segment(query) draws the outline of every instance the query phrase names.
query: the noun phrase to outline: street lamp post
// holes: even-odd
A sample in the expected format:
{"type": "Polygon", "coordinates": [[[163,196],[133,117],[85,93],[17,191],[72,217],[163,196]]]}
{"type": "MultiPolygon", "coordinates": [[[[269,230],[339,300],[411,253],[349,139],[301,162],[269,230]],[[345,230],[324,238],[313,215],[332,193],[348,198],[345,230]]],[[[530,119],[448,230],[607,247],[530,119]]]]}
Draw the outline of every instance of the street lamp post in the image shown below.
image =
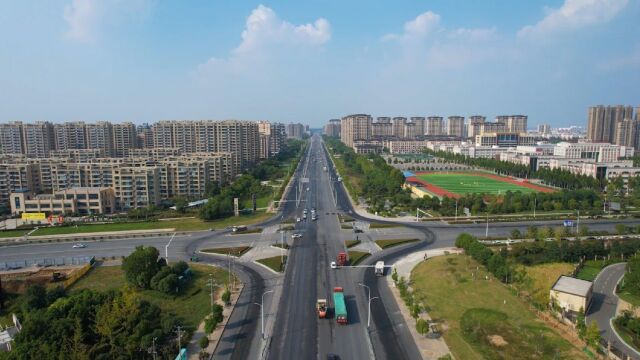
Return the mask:
{"type": "Polygon", "coordinates": [[[371,327],[370,326],[371,306],[371,301],[375,299],[378,299],[378,297],[371,297],[371,293],[370,287],[362,283],[358,283],[358,285],[365,287],[367,289],[368,297],[368,309],[367,324],[367,328],[371,327]]]}
{"type": "Polygon", "coordinates": [[[260,306],[261,310],[261,331],[263,341],[265,339],[264,334],[264,297],[266,294],[274,292],[274,290],[270,290],[263,293],[261,299],[261,304],[255,303],[253,304],[260,306]]]}
{"type": "Polygon", "coordinates": [[[489,214],[487,210],[486,219],[486,225],[485,238],[488,238],[489,226],[488,216],[489,214]]]}

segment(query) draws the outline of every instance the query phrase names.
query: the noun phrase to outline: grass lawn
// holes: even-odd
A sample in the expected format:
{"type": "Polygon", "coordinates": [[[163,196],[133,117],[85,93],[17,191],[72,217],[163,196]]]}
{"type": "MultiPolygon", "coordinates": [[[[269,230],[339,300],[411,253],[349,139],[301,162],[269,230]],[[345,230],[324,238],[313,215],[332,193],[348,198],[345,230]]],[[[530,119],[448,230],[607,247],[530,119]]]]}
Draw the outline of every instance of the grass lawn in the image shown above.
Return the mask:
{"type": "MultiPolygon", "coordinates": [[[[216,283],[224,286],[228,280],[228,273],[220,268],[197,264],[190,264],[194,277],[182,291],[179,296],[170,296],[154,290],[142,290],[137,293],[144,299],[159,306],[163,312],[173,313],[181,319],[181,323],[191,329],[195,329],[198,325],[210,311],[210,294],[206,285],[211,273],[216,283]]],[[[71,291],[76,291],[87,288],[102,291],[121,288],[126,283],[123,272],[119,266],[100,266],[93,269],[71,287],[71,291]]]]}
{"type": "Polygon", "coordinates": [[[249,246],[241,246],[239,247],[214,248],[205,249],[201,250],[202,252],[209,253],[220,254],[225,255],[230,254],[237,257],[241,256],[245,253],[251,249],[251,247],[249,246]]]}
{"type": "Polygon", "coordinates": [[[285,249],[289,249],[290,247],[287,243],[281,244],[283,243],[278,243],[270,245],[277,248],[285,249]]]}
{"type": "Polygon", "coordinates": [[[156,221],[123,223],[101,224],[82,224],[77,227],[71,226],[50,227],[40,228],[31,235],[37,236],[44,235],[54,235],[84,233],[121,231],[165,229],[175,229],[175,231],[192,231],[224,228],[234,225],[248,225],[260,222],[265,220],[272,216],[272,214],[263,212],[257,212],[253,214],[243,215],[217,220],[207,222],[197,218],[191,218],[171,220],[164,221],[160,220],[156,221]]]}
{"type": "Polygon", "coordinates": [[[479,359],[552,359],[557,353],[558,358],[573,359],[586,359],[584,354],[545,325],[542,321],[538,320],[527,303],[513,295],[509,289],[497,280],[472,258],[462,255],[438,256],[421,263],[412,271],[411,282],[416,299],[426,304],[431,317],[441,322],[445,339],[455,358],[468,360],[479,359]],[[484,280],[486,275],[490,280],[484,280]]]}
{"type": "Polygon", "coordinates": [[[532,193],[538,191],[514,184],[500,181],[471,173],[467,174],[455,173],[451,174],[445,173],[430,173],[426,174],[417,175],[417,177],[424,181],[442,188],[452,193],[459,194],[475,193],[498,194],[503,194],[508,191],[514,192],[519,191],[523,193],[532,193]]]}
{"type": "Polygon", "coordinates": [[[616,294],[623,300],[635,306],[640,306],[640,296],[633,294],[632,294],[627,291],[623,291],[616,294]]]}
{"type": "Polygon", "coordinates": [[[284,263],[285,265],[287,260],[287,256],[286,255],[283,259],[282,256],[276,256],[274,257],[266,258],[257,260],[257,263],[258,262],[268,267],[277,272],[282,272],[284,269],[284,263]]]}
{"type": "Polygon", "coordinates": [[[339,218],[341,222],[352,222],[356,220],[352,217],[345,215],[339,215],[339,218]]]}
{"type": "Polygon", "coordinates": [[[348,251],[349,263],[349,265],[356,265],[362,261],[366,258],[371,255],[369,252],[355,251],[348,251]]]}
{"type": "Polygon", "coordinates": [[[370,229],[383,228],[391,228],[402,227],[404,226],[399,224],[383,223],[371,223],[369,227],[370,229]]]}
{"type": "Polygon", "coordinates": [[[359,240],[346,240],[345,242],[345,246],[348,248],[350,248],[355,246],[361,243],[361,241],[359,240]]]}
{"type": "Polygon", "coordinates": [[[615,262],[603,260],[589,260],[584,262],[585,263],[582,269],[578,273],[576,277],[580,279],[590,281],[594,281],[599,272],[605,267],[611,264],[615,263],[615,262]]]}
{"type": "Polygon", "coordinates": [[[0,231],[0,238],[20,237],[25,235],[26,234],[32,230],[26,229],[17,229],[15,230],[6,230],[0,231]]]}
{"type": "Polygon", "coordinates": [[[349,224],[341,224],[341,229],[353,229],[353,225],[349,224]]]}
{"type": "Polygon", "coordinates": [[[632,332],[631,332],[624,327],[619,326],[615,321],[612,323],[618,333],[627,344],[631,346],[637,350],[640,350],[640,339],[636,339],[632,332]]]}
{"type": "Polygon", "coordinates": [[[375,241],[377,245],[383,249],[408,243],[415,242],[419,241],[419,239],[413,238],[411,239],[393,239],[377,240],[375,241]]]}
{"type": "Polygon", "coordinates": [[[264,230],[263,229],[258,227],[259,228],[255,228],[243,230],[239,230],[231,233],[232,235],[249,234],[260,233],[264,230]]]}
{"type": "Polygon", "coordinates": [[[549,293],[551,288],[560,275],[568,275],[573,271],[574,265],[567,263],[559,263],[549,263],[526,267],[525,270],[530,280],[526,282],[522,289],[528,292],[532,297],[533,301],[541,305],[547,305],[549,301],[549,293]]]}

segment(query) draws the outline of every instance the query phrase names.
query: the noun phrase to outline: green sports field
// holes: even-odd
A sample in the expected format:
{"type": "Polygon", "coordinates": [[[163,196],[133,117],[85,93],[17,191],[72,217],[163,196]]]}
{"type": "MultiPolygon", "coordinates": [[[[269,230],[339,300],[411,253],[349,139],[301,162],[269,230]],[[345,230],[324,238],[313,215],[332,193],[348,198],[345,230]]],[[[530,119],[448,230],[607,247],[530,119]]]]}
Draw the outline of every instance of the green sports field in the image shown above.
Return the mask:
{"type": "Polygon", "coordinates": [[[470,173],[469,174],[459,173],[430,173],[426,174],[418,174],[417,177],[423,181],[441,188],[448,192],[461,195],[469,193],[503,194],[509,191],[514,192],[519,191],[523,193],[530,193],[537,192],[536,190],[515,184],[494,179],[483,176],[470,173]]]}

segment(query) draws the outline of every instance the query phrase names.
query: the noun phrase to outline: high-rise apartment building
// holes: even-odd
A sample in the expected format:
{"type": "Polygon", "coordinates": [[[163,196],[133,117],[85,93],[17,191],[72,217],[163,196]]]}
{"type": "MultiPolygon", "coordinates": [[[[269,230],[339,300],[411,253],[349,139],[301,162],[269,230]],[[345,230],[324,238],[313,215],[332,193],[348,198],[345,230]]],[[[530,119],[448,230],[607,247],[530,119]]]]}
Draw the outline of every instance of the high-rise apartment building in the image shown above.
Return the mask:
{"type": "Polygon", "coordinates": [[[482,126],[486,121],[486,117],[478,115],[473,115],[469,117],[469,122],[467,125],[467,131],[466,136],[475,139],[475,136],[481,134],[482,126]]]}
{"type": "MultiPolygon", "coordinates": [[[[594,142],[605,142],[614,143],[618,137],[617,132],[619,123],[626,119],[633,119],[633,108],[630,106],[616,105],[618,106],[607,106],[599,105],[590,107],[589,106],[588,113],[587,140],[594,142]]],[[[626,138],[627,134],[622,134],[619,138],[626,138]]],[[[624,126],[620,129],[624,130],[629,128],[628,126],[624,126]]]]}
{"type": "Polygon", "coordinates": [[[341,125],[341,141],[346,145],[353,148],[354,146],[354,142],[358,140],[368,140],[371,138],[372,130],[372,116],[365,114],[354,114],[342,118],[341,125]]]}
{"type": "Polygon", "coordinates": [[[260,121],[258,124],[258,129],[260,136],[260,158],[265,159],[279,153],[285,144],[286,140],[286,129],[283,123],[272,123],[265,121],[260,121]]]}
{"type": "Polygon", "coordinates": [[[55,146],[53,126],[50,122],[37,122],[35,123],[28,123],[22,124],[22,135],[25,153],[28,157],[37,158],[44,158],[49,156],[50,151],[55,150],[55,146]]]}
{"type": "Polygon", "coordinates": [[[418,136],[421,136],[425,134],[425,124],[426,120],[425,117],[411,117],[410,119],[411,123],[415,124],[415,131],[418,136]]]}
{"type": "Polygon", "coordinates": [[[160,202],[160,172],[158,167],[149,167],[145,166],[139,167],[125,167],[117,167],[113,172],[113,187],[115,191],[115,195],[120,209],[125,209],[144,207],[151,205],[158,205],[160,202]]]}
{"type": "Polygon", "coordinates": [[[291,124],[287,124],[286,133],[288,138],[291,138],[302,139],[305,134],[305,127],[303,124],[297,123],[289,123],[291,124]]]}
{"type": "Polygon", "coordinates": [[[415,123],[410,122],[405,124],[404,131],[404,138],[411,139],[415,138],[418,134],[417,127],[415,123]]]}
{"type": "Polygon", "coordinates": [[[465,118],[461,116],[449,116],[447,122],[447,130],[446,132],[448,136],[464,137],[466,136],[465,131],[465,118]]]}
{"type": "Polygon", "coordinates": [[[396,137],[400,138],[404,137],[404,128],[407,122],[407,118],[405,117],[394,117],[392,120],[392,135],[396,137]]]}
{"type": "Polygon", "coordinates": [[[443,131],[444,127],[443,122],[443,117],[437,116],[429,116],[426,120],[426,125],[425,134],[429,136],[438,136],[443,135],[443,131]]]}
{"type": "Polygon", "coordinates": [[[117,157],[123,157],[128,156],[130,150],[136,148],[136,127],[133,123],[129,122],[124,122],[126,123],[113,124],[113,155],[117,157]]]}
{"type": "Polygon", "coordinates": [[[495,120],[496,123],[504,124],[505,131],[515,133],[525,133],[527,130],[527,116],[523,115],[498,115],[495,120]]]}
{"type": "Polygon", "coordinates": [[[614,142],[615,145],[620,145],[624,146],[637,148],[637,135],[638,123],[630,118],[626,118],[616,124],[616,136],[614,142]]]}
{"type": "Polygon", "coordinates": [[[390,124],[391,122],[391,117],[377,117],[376,120],[377,124],[378,123],[390,124]]]}
{"type": "Polygon", "coordinates": [[[391,137],[393,133],[393,125],[389,122],[375,122],[371,124],[372,132],[372,137],[391,137]]]}
{"type": "Polygon", "coordinates": [[[54,124],[55,150],[86,149],[88,148],[85,125],[85,122],[67,122],[59,124],[54,124]]]}
{"type": "Polygon", "coordinates": [[[25,153],[23,140],[22,135],[22,122],[13,122],[11,123],[0,123],[0,153],[5,154],[21,154],[25,153]]]}
{"type": "Polygon", "coordinates": [[[154,148],[153,139],[153,131],[151,126],[147,122],[137,126],[136,131],[136,148],[141,149],[154,148]]]}
{"type": "Polygon", "coordinates": [[[551,128],[549,124],[548,123],[538,124],[538,133],[542,134],[543,135],[549,135],[551,132],[551,128]]]}
{"type": "Polygon", "coordinates": [[[326,123],[324,130],[324,134],[331,137],[340,137],[340,133],[341,121],[340,119],[331,119],[327,125],[326,123]]]}
{"type": "Polygon", "coordinates": [[[176,147],[173,138],[173,122],[164,120],[159,122],[154,123],[152,127],[153,145],[154,148],[171,148],[176,147]]]}
{"type": "Polygon", "coordinates": [[[228,120],[224,121],[216,122],[217,131],[216,138],[217,152],[229,152],[233,154],[235,158],[235,174],[248,168],[256,163],[259,158],[259,139],[260,141],[258,126],[257,122],[234,120],[228,120]]]}
{"type": "Polygon", "coordinates": [[[109,122],[102,121],[90,124],[88,123],[85,128],[86,130],[87,146],[91,149],[102,149],[108,156],[112,156],[114,147],[113,144],[113,125],[109,122]]]}

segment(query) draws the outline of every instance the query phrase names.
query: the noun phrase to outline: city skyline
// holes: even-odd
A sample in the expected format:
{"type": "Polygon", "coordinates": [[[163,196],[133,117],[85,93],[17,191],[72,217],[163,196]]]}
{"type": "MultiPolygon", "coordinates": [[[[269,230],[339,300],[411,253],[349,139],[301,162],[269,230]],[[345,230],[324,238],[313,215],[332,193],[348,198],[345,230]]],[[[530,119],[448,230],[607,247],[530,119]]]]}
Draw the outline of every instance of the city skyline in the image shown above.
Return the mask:
{"type": "Polygon", "coordinates": [[[1,52],[10,55],[0,58],[0,77],[7,88],[0,102],[0,121],[71,121],[154,122],[166,119],[242,119],[305,123],[319,129],[328,119],[363,112],[388,116],[438,116],[482,114],[490,119],[503,113],[526,114],[532,126],[543,123],[587,126],[587,108],[595,104],[621,104],[639,106],[632,87],[640,78],[640,27],[637,23],[640,5],[637,1],[618,0],[582,2],[571,0],[540,3],[428,4],[406,1],[391,9],[366,2],[309,4],[283,2],[230,4],[195,2],[188,6],[141,0],[132,2],[73,0],[36,4],[32,2],[10,2],[0,5],[1,52]]]}

